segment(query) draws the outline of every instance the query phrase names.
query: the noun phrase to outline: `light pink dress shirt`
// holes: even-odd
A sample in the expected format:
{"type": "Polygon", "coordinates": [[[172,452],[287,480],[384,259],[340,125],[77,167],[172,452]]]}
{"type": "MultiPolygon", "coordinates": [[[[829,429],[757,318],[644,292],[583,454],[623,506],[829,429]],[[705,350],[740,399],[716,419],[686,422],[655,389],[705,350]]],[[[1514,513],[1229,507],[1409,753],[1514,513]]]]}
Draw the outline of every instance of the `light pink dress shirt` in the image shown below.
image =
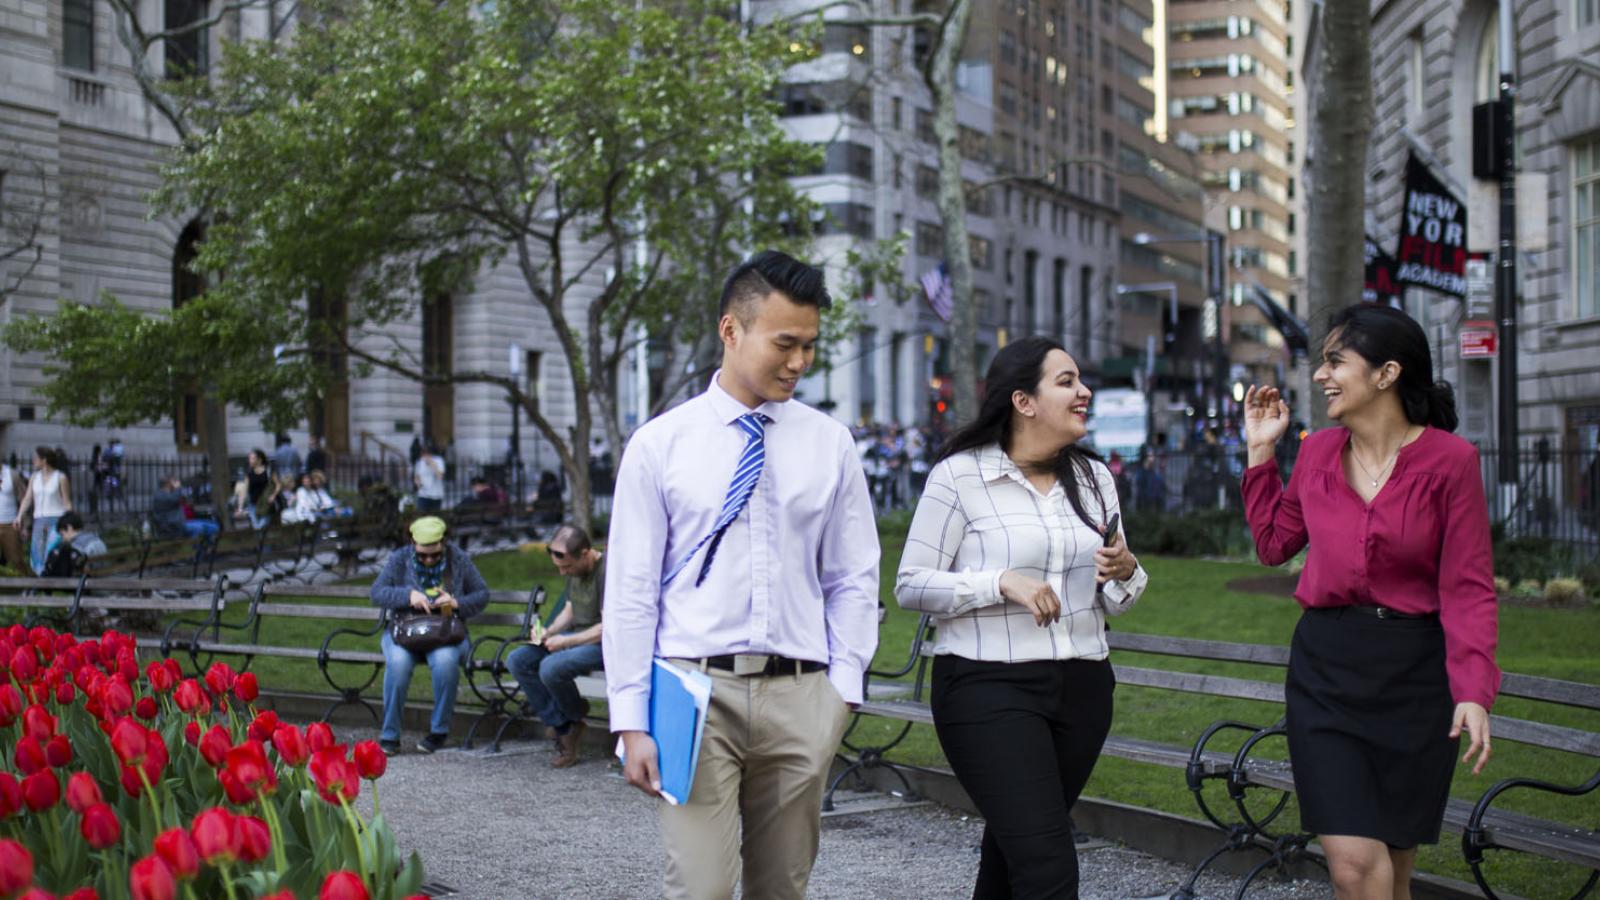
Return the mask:
{"type": "Polygon", "coordinates": [[[864,672],[876,649],[880,550],[868,487],[851,435],[842,424],[800,402],[764,403],[755,410],[767,416],[764,469],[745,510],[728,527],[704,583],[695,585],[706,547],[668,585],[661,584],[665,571],[714,527],[747,438],[735,421],[750,410],[722,389],[715,374],[707,391],[643,425],[631,436],[617,474],[607,549],[606,614],[603,645],[612,731],[647,730],[652,658],[696,658],[739,653],[767,653],[828,664],[829,680],[847,703],[862,702],[864,672]]]}

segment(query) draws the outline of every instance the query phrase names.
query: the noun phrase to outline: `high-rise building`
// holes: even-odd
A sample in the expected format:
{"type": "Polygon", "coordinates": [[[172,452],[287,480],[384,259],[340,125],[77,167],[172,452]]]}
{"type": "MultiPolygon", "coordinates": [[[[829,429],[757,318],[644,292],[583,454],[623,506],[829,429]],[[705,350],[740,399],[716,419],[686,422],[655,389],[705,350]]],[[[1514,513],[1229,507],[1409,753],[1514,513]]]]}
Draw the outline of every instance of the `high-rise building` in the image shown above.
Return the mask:
{"type": "Polygon", "coordinates": [[[1297,153],[1289,15],[1285,0],[1163,0],[1168,41],[1166,65],[1168,84],[1164,130],[1171,141],[1194,149],[1201,158],[1204,184],[1226,230],[1226,302],[1220,310],[1233,366],[1229,393],[1238,393],[1240,383],[1263,380],[1284,381],[1289,361],[1284,335],[1275,326],[1267,310],[1274,305],[1298,316],[1304,313],[1294,280],[1299,260],[1293,244],[1298,228],[1294,191],[1297,153]]]}

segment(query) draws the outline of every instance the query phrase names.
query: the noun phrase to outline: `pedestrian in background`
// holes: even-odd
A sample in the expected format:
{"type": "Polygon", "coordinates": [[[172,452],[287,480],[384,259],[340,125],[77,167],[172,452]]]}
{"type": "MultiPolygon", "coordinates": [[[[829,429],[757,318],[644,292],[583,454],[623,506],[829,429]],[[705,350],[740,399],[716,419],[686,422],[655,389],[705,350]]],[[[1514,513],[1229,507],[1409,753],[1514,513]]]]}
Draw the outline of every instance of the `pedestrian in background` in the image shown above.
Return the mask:
{"type": "Polygon", "coordinates": [[[35,451],[33,462],[34,469],[19,504],[19,512],[12,525],[20,531],[23,526],[23,512],[31,508],[32,520],[32,531],[29,560],[31,569],[36,575],[43,570],[46,549],[55,536],[55,525],[59,517],[72,508],[69,479],[65,471],[67,460],[63,451],[40,446],[35,451]]]}
{"type": "Polygon", "coordinates": [[[22,511],[20,500],[25,491],[25,484],[16,469],[8,463],[0,463],[0,554],[6,566],[20,573],[26,573],[29,567],[29,557],[23,546],[22,529],[19,523],[22,511]]]}
{"type": "Polygon", "coordinates": [[[434,447],[428,443],[424,443],[413,470],[413,481],[417,497],[416,506],[419,511],[427,513],[436,512],[442,508],[445,495],[444,486],[445,468],[434,447]]]}

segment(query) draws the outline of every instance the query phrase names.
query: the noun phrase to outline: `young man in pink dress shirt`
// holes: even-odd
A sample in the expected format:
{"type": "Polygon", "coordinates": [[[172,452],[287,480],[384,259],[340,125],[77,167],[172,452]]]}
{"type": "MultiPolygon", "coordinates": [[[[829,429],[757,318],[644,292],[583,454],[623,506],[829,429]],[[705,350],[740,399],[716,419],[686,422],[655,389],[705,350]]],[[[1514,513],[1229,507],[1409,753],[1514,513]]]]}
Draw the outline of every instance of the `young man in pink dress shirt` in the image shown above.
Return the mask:
{"type": "Polygon", "coordinates": [[[693,788],[686,804],[658,806],[668,859],[665,894],[668,898],[729,899],[741,877],[745,898],[803,898],[818,846],[821,801],[827,771],[852,707],[863,700],[863,674],[876,648],[879,545],[866,481],[850,435],[841,423],[792,399],[799,379],[812,364],[822,310],[831,305],[821,270],[768,250],[747,260],[729,276],[721,300],[722,365],[705,392],[644,425],[631,437],[618,472],[608,545],[607,625],[603,640],[612,730],[622,735],[627,781],[654,797],[658,792],[657,751],[648,731],[652,658],[708,673],[714,686],[693,788]]]}

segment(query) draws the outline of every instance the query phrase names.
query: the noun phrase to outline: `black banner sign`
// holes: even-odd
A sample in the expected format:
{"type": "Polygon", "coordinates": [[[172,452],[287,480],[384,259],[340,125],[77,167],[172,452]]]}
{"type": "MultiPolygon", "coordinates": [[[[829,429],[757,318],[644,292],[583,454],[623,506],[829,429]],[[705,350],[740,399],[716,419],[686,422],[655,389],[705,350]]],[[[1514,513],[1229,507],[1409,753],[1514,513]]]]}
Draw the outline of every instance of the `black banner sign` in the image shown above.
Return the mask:
{"type": "Polygon", "coordinates": [[[1365,270],[1363,302],[1378,303],[1399,308],[1401,297],[1401,288],[1395,281],[1397,263],[1394,257],[1382,250],[1377,242],[1369,236],[1364,239],[1364,260],[1365,270]]]}
{"type": "Polygon", "coordinates": [[[1465,276],[1467,223],[1466,207],[1429,170],[1425,164],[1412,155],[1408,160],[1405,171],[1406,192],[1396,259],[1395,281],[1399,284],[1412,284],[1464,298],[1468,292],[1465,276]]]}

